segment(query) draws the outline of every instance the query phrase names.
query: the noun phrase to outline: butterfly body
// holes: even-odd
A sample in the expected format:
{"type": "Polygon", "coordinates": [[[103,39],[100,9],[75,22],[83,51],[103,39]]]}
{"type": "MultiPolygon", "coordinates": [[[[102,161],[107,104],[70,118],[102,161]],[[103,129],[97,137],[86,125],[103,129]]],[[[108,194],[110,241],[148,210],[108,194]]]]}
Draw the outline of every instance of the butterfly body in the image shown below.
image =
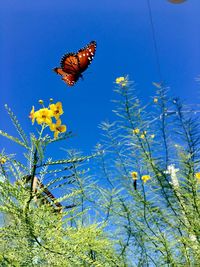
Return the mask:
{"type": "Polygon", "coordinates": [[[73,86],[78,80],[78,79],[83,77],[82,74],[88,67],[92,61],[96,51],[96,43],[97,42],[93,41],[88,44],[88,45],[81,49],[76,53],[68,53],[63,56],[60,63],[60,67],[54,68],[54,71],[58,74],[62,76],[62,80],[69,86],[73,86]]]}

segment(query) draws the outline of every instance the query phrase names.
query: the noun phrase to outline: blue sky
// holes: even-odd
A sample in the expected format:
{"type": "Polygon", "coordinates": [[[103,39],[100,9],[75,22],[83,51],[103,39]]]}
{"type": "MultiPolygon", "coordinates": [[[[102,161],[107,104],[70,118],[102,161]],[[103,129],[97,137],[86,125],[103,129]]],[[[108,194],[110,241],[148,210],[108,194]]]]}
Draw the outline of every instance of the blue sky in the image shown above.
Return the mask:
{"type": "MultiPolygon", "coordinates": [[[[60,144],[59,147],[70,148],[79,148],[88,154],[101,137],[98,126],[101,121],[115,119],[111,111],[114,107],[111,100],[115,98],[113,91],[115,78],[126,74],[136,82],[140,97],[145,101],[154,94],[155,89],[152,85],[152,81],[159,81],[149,15],[147,5],[147,0],[126,0],[122,1],[110,0],[93,1],[89,0],[69,1],[65,0],[49,1],[6,0],[1,3],[0,17],[1,43],[1,63],[0,84],[1,88],[0,107],[1,118],[0,123],[0,128],[16,136],[16,134],[3,107],[6,102],[15,113],[26,132],[32,131],[33,127],[28,117],[32,105],[39,107],[37,103],[40,98],[48,104],[49,97],[56,101],[62,101],[64,110],[63,121],[77,136],[72,139],[60,144]],[[95,58],[89,68],[84,74],[84,81],[80,80],[74,87],[67,87],[51,69],[59,65],[61,56],[67,52],[77,51],[92,40],[97,40],[97,50],[95,58]]],[[[174,5],[165,0],[149,0],[151,5],[160,61],[162,76],[166,84],[171,87],[171,93],[184,99],[189,103],[199,103],[199,86],[194,79],[200,72],[200,36],[199,32],[200,26],[200,0],[188,0],[180,5],[174,5]]],[[[8,153],[17,152],[19,148],[0,136],[0,151],[4,146],[8,153]]]]}

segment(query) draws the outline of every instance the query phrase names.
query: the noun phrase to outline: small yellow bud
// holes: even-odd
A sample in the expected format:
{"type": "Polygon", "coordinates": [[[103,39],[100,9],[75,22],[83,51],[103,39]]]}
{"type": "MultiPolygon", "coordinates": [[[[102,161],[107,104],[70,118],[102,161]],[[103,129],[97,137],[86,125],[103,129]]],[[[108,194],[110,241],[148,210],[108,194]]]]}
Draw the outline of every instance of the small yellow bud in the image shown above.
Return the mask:
{"type": "Polygon", "coordinates": [[[133,171],[132,173],[131,171],[131,175],[133,180],[137,180],[138,179],[137,175],[138,177],[138,173],[133,171]]]}
{"type": "Polygon", "coordinates": [[[38,100],[39,104],[43,105],[42,104],[44,103],[43,100],[39,100],[39,102],[38,100]]]}
{"type": "Polygon", "coordinates": [[[137,128],[135,129],[133,129],[133,134],[137,134],[141,131],[137,128]]]}
{"type": "Polygon", "coordinates": [[[158,103],[158,98],[154,98],[153,102],[154,100],[154,103],[158,103]]]}

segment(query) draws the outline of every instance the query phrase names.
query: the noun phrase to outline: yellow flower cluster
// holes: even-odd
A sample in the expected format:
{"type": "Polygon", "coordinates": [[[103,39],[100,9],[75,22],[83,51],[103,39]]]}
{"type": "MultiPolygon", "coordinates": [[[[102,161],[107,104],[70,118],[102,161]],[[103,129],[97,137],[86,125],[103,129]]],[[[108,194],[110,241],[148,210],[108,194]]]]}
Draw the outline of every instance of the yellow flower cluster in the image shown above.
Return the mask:
{"type": "MultiPolygon", "coordinates": [[[[140,129],[139,128],[135,128],[134,130],[133,128],[133,134],[137,135],[138,134],[140,133],[140,129]]],[[[145,137],[147,133],[147,131],[143,131],[141,135],[140,136],[141,139],[145,139],[145,137]]],[[[155,136],[156,135],[152,134],[150,136],[153,140],[155,136]]]]}
{"type": "Polygon", "coordinates": [[[129,80],[125,77],[118,77],[117,79],[116,77],[115,83],[121,85],[123,87],[125,87],[127,85],[128,81],[129,80]]]}
{"type": "MultiPolygon", "coordinates": [[[[144,183],[145,183],[152,178],[148,175],[143,175],[141,178],[144,183]]],[[[133,180],[137,180],[138,178],[138,173],[134,171],[130,173],[132,174],[131,175],[133,180]]]]}
{"type": "MultiPolygon", "coordinates": [[[[67,128],[66,125],[62,125],[61,121],[60,116],[64,113],[62,107],[62,103],[60,102],[55,103],[57,104],[50,104],[48,108],[46,108],[44,107],[36,111],[35,112],[34,106],[33,106],[31,111],[29,117],[32,121],[32,124],[34,124],[35,120],[39,125],[46,124],[54,134],[54,138],[57,138],[59,133],[63,133],[66,132],[67,128]],[[55,123],[54,124],[52,119],[56,119],[55,123]]],[[[43,100],[39,100],[39,104],[43,104],[43,100]]]]}

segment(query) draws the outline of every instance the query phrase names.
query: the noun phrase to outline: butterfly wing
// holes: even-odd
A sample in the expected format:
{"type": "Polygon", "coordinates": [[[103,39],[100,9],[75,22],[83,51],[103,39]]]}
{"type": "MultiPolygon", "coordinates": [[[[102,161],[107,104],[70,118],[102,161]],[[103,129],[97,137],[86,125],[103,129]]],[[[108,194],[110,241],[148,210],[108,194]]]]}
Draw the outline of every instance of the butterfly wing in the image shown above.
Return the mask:
{"type": "Polygon", "coordinates": [[[60,64],[62,69],[65,73],[72,74],[77,74],[75,73],[79,72],[79,61],[77,55],[74,53],[69,53],[65,55],[64,55],[61,60],[61,63],[60,64]]]}
{"type": "Polygon", "coordinates": [[[64,69],[61,68],[54,68],[53,70],[58,74],[62,76],[67,74],[62,70],[64,69]]]}
{"type": "Polygon", "coordinates": [[[62,80],[66,83],[67,83],[68,86],[73,86],[78,80],[79,78],[80,77],[74,74],[66,74],[66,75],[62,77],[62,80]]]}
{"type": "Polygon", "coordinates": [[[66,73],[62,68],[54,68],[54,71],[58,74],[62,76],[62,80],[69,86],[73,86],[78,80],[79,78],[80,77],[75,74],[66,73]]]}
{"type": "Polygon", "coordinates": [[[84,72],[88,67],[92,61],[96,51],[96,43],[95,41],[91,41],[88,45],[81,49],[77,52],[77,56],[79,61],[79,69],[80,73],[84,72]]]}

